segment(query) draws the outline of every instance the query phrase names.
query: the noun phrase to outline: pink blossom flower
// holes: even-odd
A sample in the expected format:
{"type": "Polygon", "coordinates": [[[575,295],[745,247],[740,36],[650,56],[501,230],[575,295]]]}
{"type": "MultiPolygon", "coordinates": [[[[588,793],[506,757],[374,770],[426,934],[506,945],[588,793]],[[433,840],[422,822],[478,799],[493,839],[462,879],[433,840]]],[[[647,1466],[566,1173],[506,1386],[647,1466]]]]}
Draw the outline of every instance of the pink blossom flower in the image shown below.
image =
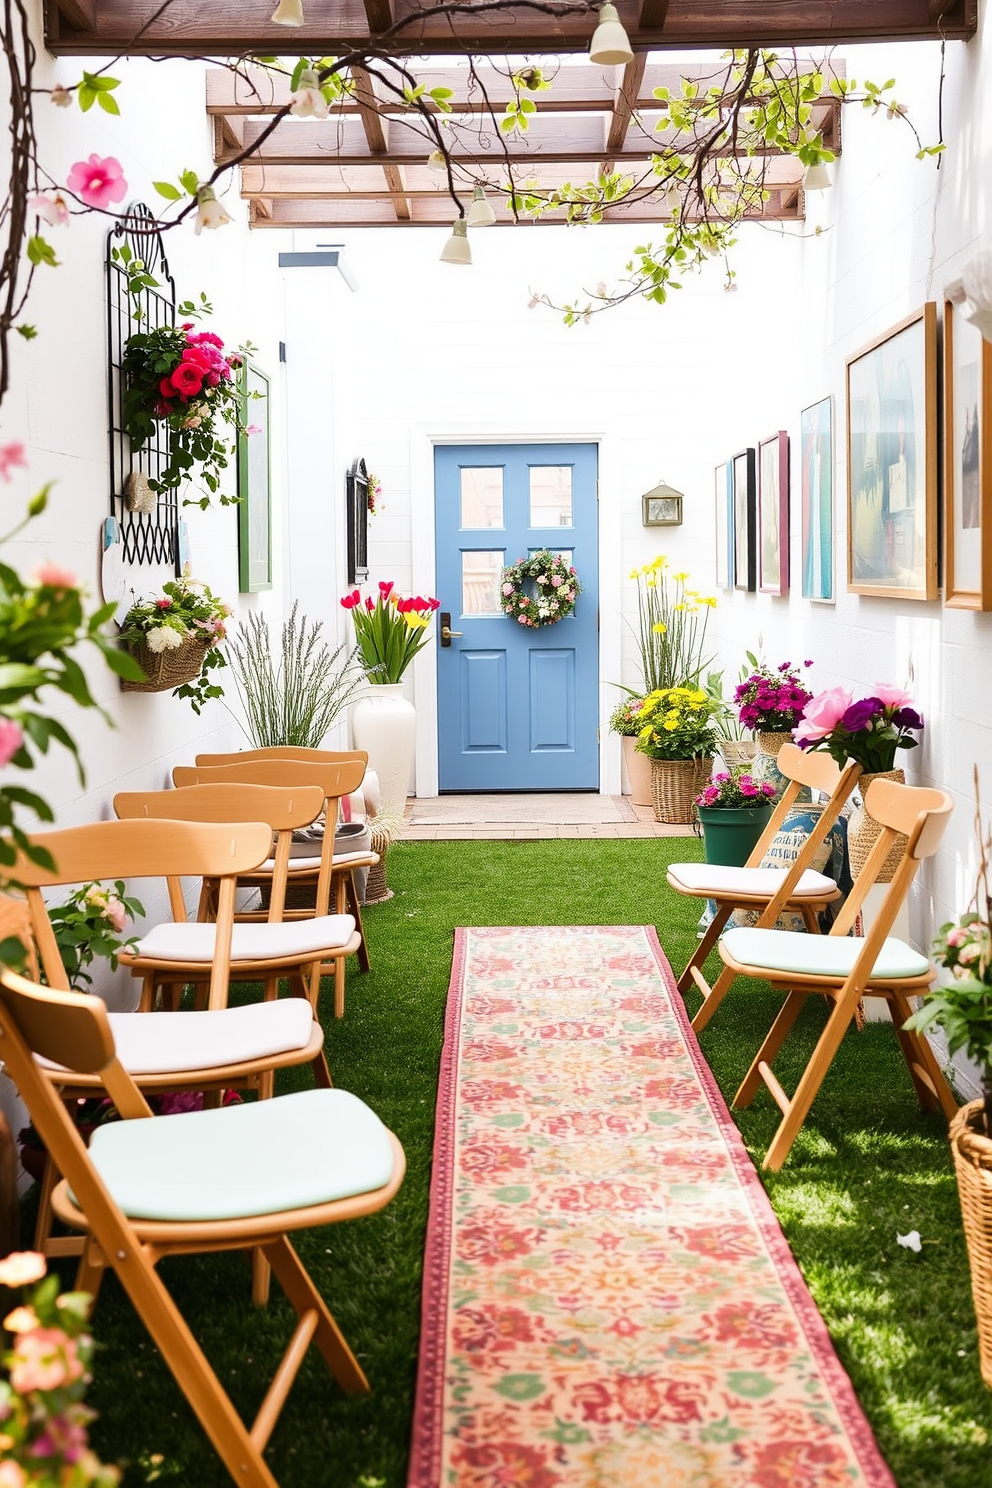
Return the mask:
{"type": "Polygon", "coordinates": [[[27,204],[29,209],[48,224],[54,226],[63,226],[68,224],[70,215],[68,206],[63,196],[58,192],[53,197],[43,194],[37,194],[30,197],[27,204]]]}
{"type": "Polygon", "coordinates": [[[871,695],[878,698],[885,707],[898,709],[912,705],[912,697],[908,692],[889,683],[876,683],[871,690],[871,695]]]}
{"type": "Polygon", "coordinates": [[[67,1465],[79,1462],[87,1447],[87,1433],[84,1421],[71,1419],[68,1415],[57,1415],[49,1418],[41,1435],[37,1437],[31,1450],[33,1456],[44,1458],[62,1456],[67,1465]]]}
{"type": "Polygon", "coordinates": [[[6,481],[11,480],[11,470],[15,467],[27,468],[28,464],[25,446],[21,441],[14,441],[0,446],[0,476],[6,481]]]}
{"type": "Polygon", "coordinates": [[[156,607],[161,610],[169,610],[172,606],[172,599],[167,597],[163,597],[156,600],[156,607]]]}
{"type": "Polygon", "coordinates": [[[13,1288],[33,1284],[46,1275],[47,1263],[43,1254],[30,1252],[13,1252],[0,1261],[0,1284],[13,1288]]]}
{"type": "Polygon", "coordinates": [[[120,163],[113,157],[102,158],[94,153],[89,156],[88,160],[75,163],[70,170],[67,180],[68,189],[77,195],[88,206],[99,209],[104,209],[123,199],[127,191],[127,185],[120,163]]]}
{"type": "Polygon", "coordinates": [[[524,625],[528,625],[528,618],[524,615],[518,615],[518,623],[524,625]]]}
{"type": "Polygon", "coordinates": [[[20,1306],[10,1312],[3,1320],[3,1327],[11,1333],[16,1334],[34,1329],[39,1326],[39,1320],[32,1307],[20,1306]]]}
{"type": "Polygon", "coordinates": [[[28,1480],[22,1467],[12,1459],[7,1459],[0,1464],[0,1488],[26,1488],[28,1480]]]}
{"type": "Polygon", "coordinates": [[[505,595],[509,595],[513,593],[513,585],[509,583],[505,583],[502,587],[502,593],[505,595]]]}
{"type": "Polygon", "coordinates": [[[53,562],[46,562],[38,567],[35,571],[34,576],[35,583],[41,587],[47,587],[62,592],[77,588],[78,582],[76,575],[71,571],[53,562]]]}
{"type": "Polygon", "coordinates": [[[967,931],[961,927],[953,927],[947,934],[946,938],[948,946],[960,946],[966,943],[968,938],[967,931]]]}
{"type": "Polygon", "coordinates": [[[72,91],[57,83],[50,91],[50,99],[51,103],[58,107],[64,108],[72,106],[73,101],[72,91]]]}
{"type": "Polygon", "coordinates": [[[114,895],[110,895],[103,911],[103,918],[109,921],[115,931],[120,934],[124,931],[128,918],[128,912],[121,900],[114,895]]]}
{"type": "Polygon", "coordinates": [[[251,437],[262,432],[262,426],[257,424],[251,424],[246,427],[245,431],[246,437],[251,437]]]}
{"type": "MultiPolygon", "coordinates": [[[[7,765],[20,748],[23,742],[23,734],[20,725],[14,720],[0,716],[0,767],[7,765]]],[[[11,1285],[17,1283],[5,1283],[11,1285]]]]}
{"type": "Polygon", "coordinates": [[[84,1369],[78,1354],[76,1341],[59,1328],[40,1328],[18,1336],[11,1358],[10,1381],[15,1391],[23,1394],[38,1390],[49,1391],[71,1383],[82,1376],[84,1369]]]}
{"type": "Polygon", "coordinates": [[[852,694],[841,686],[819,693],[807,702],[799,722],[793,731],[793,737],[812,743],[817,742],[827,737],[840,721],[852,702],[852,694]]]}

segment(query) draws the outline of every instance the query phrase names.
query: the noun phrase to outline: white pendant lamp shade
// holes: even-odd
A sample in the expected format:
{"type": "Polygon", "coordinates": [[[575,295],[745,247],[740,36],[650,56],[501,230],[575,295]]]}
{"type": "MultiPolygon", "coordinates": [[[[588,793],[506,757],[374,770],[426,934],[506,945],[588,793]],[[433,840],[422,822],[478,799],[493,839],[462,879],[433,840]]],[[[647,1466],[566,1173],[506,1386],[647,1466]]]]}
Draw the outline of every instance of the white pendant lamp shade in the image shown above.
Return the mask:
{"type": "Polygon", "coordinates": [[[596,65],[625,65],[633,61],[634,57],[627,34],[620,21],[616,7],[608,2],[599,9],[599,21],[590,46],[590,60],[596,65]]]}
{"type": "Polygon", "coordinates": [[[803,178],[803,186],[806,191],[825,190],[832,187],[832,180],[827,166],[821,162],[807,166],[803,178]]]}
{"type": "Polygon", "coordinates": [[[440,257],[442,262],[466,265],[471,265],[472,261],[471,250],[467,235],[467,224],[465,218],[459,218],[454,221],[451,235],[447,241],[440,257]]]}
{"type": "Polygon", "coordinates": [[[496,214],[482,186],[475,186],[473,194],[473,201],[469,208],[466,221],[468,226],[474,228],[486,227],[496,224],[496,214]]]}
{"type": "Polygon", "coordinates": [[[295,27],[302,27],[305,23],[302,0],[280,0],[271,18],[272,23],[295,27]]]}

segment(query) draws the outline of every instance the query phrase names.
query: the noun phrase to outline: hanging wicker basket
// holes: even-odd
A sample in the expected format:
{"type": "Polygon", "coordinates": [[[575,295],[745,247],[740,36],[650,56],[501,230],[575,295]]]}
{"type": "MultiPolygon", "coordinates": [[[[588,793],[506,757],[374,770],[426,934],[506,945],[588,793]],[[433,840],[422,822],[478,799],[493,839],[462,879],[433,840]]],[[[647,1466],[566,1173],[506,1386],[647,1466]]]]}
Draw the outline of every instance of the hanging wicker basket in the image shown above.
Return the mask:
{"type": "MultiPolygon", "coordinates": [[[[905,773],[900,767],[889,771],[862,774],[858,783],[858,794],[861,804],[852,816],[848,828],[848,845],[851,873],[855,878],[860,873],[882,829],[881,825],[870,815],[863,804],[871,782],[879,779],[896,781],[901,784],[905,783],[905,773]]],[[[877,884],[890,882],[901,860],[907,844],[907,838],[902,834],[897,834],[889,853],[876,877],[877,884]]]]}
{"type": "Polygon", "coordinates": [[[701,756],[685,760],[671,760],[651,759],[652,802],[656,821],[672,825],[688,825],[692,823],[694,797],[700,793],[712,773],[713,756],[701,756]]]}
{"type": "Polygon", "coordinates": [[[121,690],[135,692],[158,692],[171,690],[195,680],[200,674],[208,645],[198,637],[188,635],[178,647],[158,652],[152,652],[145,642],[131,643],[126,648],[145,673],[147,679],[142,682],[121,679],[121,690]]]}
{"type": "Polygon", "coordinates": [[[992,1390],[992,1140],[981,1131],[984,1102],[980,1100],[967,1104],[958,1111],[950,1124],[950,1138],[955,1166],[971,1273],[972,1291],[978,1327],[981,1374],[986,1385],[992,1390]]]}
{"type": "Polygon", "coordinates": [[[371,824],[371,850],[379,855],[379,863],[369,868],[366,886],[365,905],[371,905],[383,902],[393,897],[393,891],[388,887],[386,879],[386,859],[391,838],[389,834],[378,830],[373,820],[371,824]]]}

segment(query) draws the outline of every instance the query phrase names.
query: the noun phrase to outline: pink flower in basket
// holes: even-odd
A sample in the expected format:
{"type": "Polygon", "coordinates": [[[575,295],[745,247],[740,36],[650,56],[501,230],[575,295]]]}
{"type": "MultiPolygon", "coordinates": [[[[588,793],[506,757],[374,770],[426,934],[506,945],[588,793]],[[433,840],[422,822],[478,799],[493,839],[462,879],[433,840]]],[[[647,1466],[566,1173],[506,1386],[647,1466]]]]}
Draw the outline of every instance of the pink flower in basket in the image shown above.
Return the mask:
{"type": "Polygon", "coordinates": [[[802,744],[818,742],[831,733],[851,705],[852,693],[843,687],[836,687],[822,692],[807,703],[800,722],[793,730],[793,737],[802,744]]]}

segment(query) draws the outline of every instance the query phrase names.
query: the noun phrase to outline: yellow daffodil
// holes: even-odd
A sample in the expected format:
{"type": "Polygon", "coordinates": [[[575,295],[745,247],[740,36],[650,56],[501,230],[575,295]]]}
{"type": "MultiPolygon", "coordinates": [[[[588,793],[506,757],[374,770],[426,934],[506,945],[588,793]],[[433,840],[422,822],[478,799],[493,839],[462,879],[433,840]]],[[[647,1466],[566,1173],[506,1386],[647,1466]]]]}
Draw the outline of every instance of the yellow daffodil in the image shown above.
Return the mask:
{"type": "Polygon", "coordinates": [[[684,583],[688,579],[689,575],[687,571],[683,571],[674,574],[673,576],[676,581],[684,583]]]}
{"type": "Polygon", "coordinates": [[[662,622],[657,622],[652,628],[654,633],[663,634],[667,633],[667,628],[662,622]]]}

